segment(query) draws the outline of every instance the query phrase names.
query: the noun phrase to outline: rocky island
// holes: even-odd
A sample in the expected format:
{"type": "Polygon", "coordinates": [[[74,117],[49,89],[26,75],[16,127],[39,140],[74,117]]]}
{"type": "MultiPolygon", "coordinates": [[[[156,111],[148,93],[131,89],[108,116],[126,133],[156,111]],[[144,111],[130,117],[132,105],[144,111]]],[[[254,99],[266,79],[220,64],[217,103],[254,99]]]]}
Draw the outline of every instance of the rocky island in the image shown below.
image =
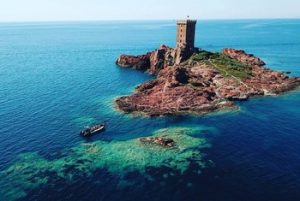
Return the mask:
{"type": "Polygon", "coordinates": [[[265,67],[265,63],[260,59],[242,50],[238,50],[227,48],[219,53],[208,52],[194,47],[195,21],[188,20],[177,22],[177,44],[176,48],[171,48],[163,45],[158,49],[140,56],[121,55],[117,60],[116,64],[125,68],[133,68],[139,70],[146,71],[154,75],[155,79],[142,84],[136,87],[136,91],[133,95],[118,98],[116,101],[117,108],[127,113],[140,114],[151,116],[179,115],[186,114],[195,114],[200,115],[225,109],[236,108],[234,100],[246,100],[250,97],[257,96],[276,95],[294,89],[300,85],[300,78],[293,78],[289,77],[283,72],[278,72],[265,67]]]}

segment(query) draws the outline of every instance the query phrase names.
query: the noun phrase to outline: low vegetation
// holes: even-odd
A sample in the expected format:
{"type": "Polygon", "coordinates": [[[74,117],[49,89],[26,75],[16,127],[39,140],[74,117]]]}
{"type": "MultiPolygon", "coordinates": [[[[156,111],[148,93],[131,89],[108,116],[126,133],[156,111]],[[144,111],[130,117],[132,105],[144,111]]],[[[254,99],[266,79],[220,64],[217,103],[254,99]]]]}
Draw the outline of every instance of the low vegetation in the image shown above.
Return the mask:
{"type": "Polygon", "coordinates": [[[231,58],[223,54],[219,53],[214,53],[206,51],[201,51],[201,52],[192,56],[191,59],[192,61],[201,62],[212,65],[215,68],[224,76],[233,76],[240,79],[244,79],[248,78],[252,76],[252,72],[251,67],[241,62],[231,58]]]}

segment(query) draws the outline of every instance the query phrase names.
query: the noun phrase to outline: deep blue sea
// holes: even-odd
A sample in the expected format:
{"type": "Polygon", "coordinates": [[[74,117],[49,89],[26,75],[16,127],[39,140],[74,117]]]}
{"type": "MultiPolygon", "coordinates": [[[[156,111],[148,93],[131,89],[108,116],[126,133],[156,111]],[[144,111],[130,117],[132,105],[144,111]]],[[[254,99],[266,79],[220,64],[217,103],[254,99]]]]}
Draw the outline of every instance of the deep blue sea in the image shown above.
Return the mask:
{"type": "MultiPolygon", "coordinates": [[[[151,119],[124,114],[114,109],[114,98],[133,93],[136,85],[154,78],[145,73],[116,67],[115,60],[121,54],[141,54],[157,48],[163,43],[175,47],[175,21],[134,21],[122,22],[113,21],[105,22],[0,23],[0,201],[117,201],[121,200],[158,201],[293,201],[300,200],[300,91],[296,90],[281,96],[254,98],[246,102],[239,102],[240,109],[201,117],[189,116],[158,118],[151,119]],[[165,132],[177,136],[182,145],[182,151],[146,150],[138,144],[137,138],[165,132]],[[84,127],[98,122],[106,122],[107,126],[106,132],[88,139],[81,138],[79,133],[84,127]]],[[[242,49],[261,57],[271,69],[292,72],[291,76],[300,76],[300,20],[263,20],[203,21],[199,20],[197,26],[196,46],[213,51],[219,51],[226,47],[242,49]]]]}

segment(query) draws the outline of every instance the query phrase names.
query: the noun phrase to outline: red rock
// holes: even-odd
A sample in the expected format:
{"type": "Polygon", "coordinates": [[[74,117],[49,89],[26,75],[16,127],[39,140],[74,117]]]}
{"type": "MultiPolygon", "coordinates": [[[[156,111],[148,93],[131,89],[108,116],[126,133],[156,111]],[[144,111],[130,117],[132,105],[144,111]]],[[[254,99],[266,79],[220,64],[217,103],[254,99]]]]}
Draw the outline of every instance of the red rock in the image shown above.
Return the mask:
{"type": "Polygon", "coordinates": [[[144,55],[138,56],[122,55],[117,59],[116,64],[122,67],[128,68],[132,68],[140,70],[147,71],[152,74],[158,74],[159,71],[169,66],[173,66],[182,62],[188,59],[193,53],[198,52],[198,49],[190,50],[189,50],[182,48],[175,48],[175,49],[168,47],[165,45],[161,45],[160,48],[154,51],[148,53],[144,55]]]}
{"type": "Polygon", "coordinates": [[[225,48],[222,53],[228,56],[233,59],[235,59],[241,62],[250,65],[254,65],[263,66],[266,64],[262,60],[250,54],[247,54],[245,51],[241,50],[237,50],[229,48],[225,48]]]}
{"type": "Polygon", "coordinates": [[[150,66],[150,59],[151,53],[147,53],[146,55],[136,56],[125,55],[121,55],[116,62],[117,65],[127,68],[134,68],[140,70],[147,70],[150,66]]]}
{"type": "Polygon", "coordinates": [[[158,50],[138,57],[122,56],[117,61],[118,65],[130,66],[156,74],[156,79],[142,84],[136,88],[136,93],[130,96],[121,97],[116,100],[116,104],[119,109],[125,112],[130,113],[142,114],[152,116],[190,114],[204,114],[228,108],[235,108],[234,104],[231,100],[245,100],[252,96],[271,95],[278,94],[295,88],[300,86],[300,78],[289,78],[284,73],[278,72],[262,67],[265,64],[260,59],[248,54],[241,50],[225,49],[223,54],[251,66],[252,72],[252,76],[243,80],[239,80],[234,77],[223,77],[212,65],[200,63],[192,66],[184,64],[178,65],[174,64],[173,49],[162,45],[158,50]],[[168,57],[173,58],[168,61],[168,57]]]}

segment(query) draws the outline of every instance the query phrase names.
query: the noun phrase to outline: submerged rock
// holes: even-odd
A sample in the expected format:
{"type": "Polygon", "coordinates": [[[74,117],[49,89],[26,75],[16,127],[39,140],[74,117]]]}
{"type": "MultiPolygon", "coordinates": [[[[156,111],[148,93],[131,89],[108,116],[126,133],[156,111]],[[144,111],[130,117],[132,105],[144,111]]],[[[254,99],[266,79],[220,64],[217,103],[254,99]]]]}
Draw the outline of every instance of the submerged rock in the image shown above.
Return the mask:
{"type": "Polygon", "coordinates": [[[64,150],[61,157],[50,160],[43,157],[37,153],[28,153],[20,155],[18,159],[8,167],[0,172],[0,184],[3,188],[0,191],[0,200],[7,200],[12,201],[19,200],[26,196],[28,192],[42,187],[46,185],[58,185],[55,183],[50,183],[56,180],[63,181],[66,183],[74,181],[80,177],[92,177],[95,170],[104,169],[113,175],[120,177],[120,179],[126,179],[128,174],[132,172],[138,173],[146,179],[152,176],[146,172],[149,167],[154,168],[167,167],[179,172],[183,173],[190,167],[191,163],[198,166],[198,170],[206,167],[206,161],[202,153],[202,149],[210,146],[204,137],[194,137],[202,133],[201,128],[184,128],[175,128],[161,129],[151,134],[149,138],[140,138],[121,141],[110,141],[112,142],[99,141],[92,143],[83,143],[71,149],[64,150]],[[144,142],[156,145],[154,146],[145,146],[144,142]],[[168,148],[176,146],[176,149],[168,148]]]}
{"type": "Polygon", "coordinates": [[[140,138],[140,142],[142,142],[144,144],[158,145],[164,147],[170,148],[171,147],[175,147],[176,144],[174,140],[170,138],[162,137],[149,137],[145,138],[140,138]]]}

